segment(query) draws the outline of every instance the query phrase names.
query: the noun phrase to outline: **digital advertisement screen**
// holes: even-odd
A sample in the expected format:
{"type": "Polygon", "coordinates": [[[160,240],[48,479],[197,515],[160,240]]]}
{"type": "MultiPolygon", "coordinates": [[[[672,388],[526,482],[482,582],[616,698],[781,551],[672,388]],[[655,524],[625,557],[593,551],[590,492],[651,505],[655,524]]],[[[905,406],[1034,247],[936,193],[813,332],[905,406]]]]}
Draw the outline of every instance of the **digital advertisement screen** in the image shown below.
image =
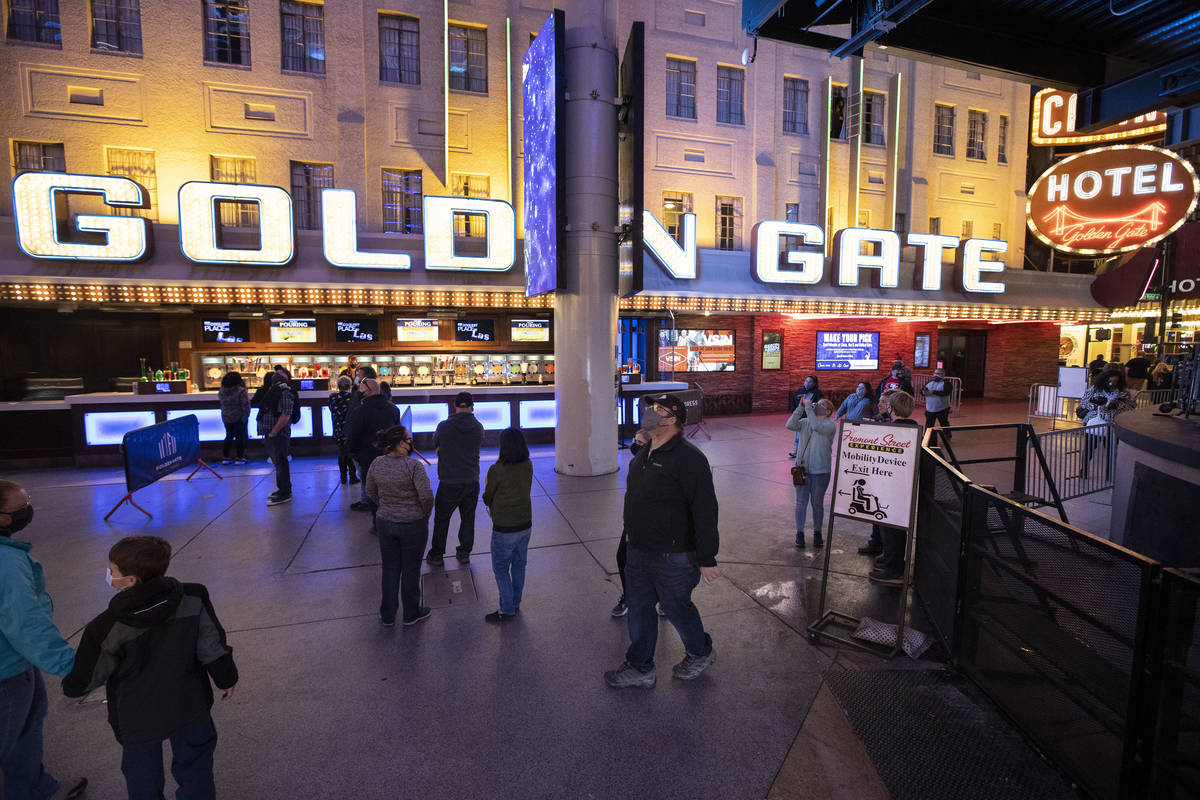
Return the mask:
{"type": "Polygon", "coordinates": [[[378,320],[374,319],[357,319],[353,320],[335,320],[335,341],[340,343],[379,342],[378,320]]]}
{"type": "Polygon", "coordinates": [[[402,343],[409,342],[437,342],[439,338],[438,320],[434,318],[397,318],[397,340],[402,343]]]}
{"type": "Polygon", "coordinates": [[[782,332],[762,332],[762,370],[778,370],[782,368],[782,332]]]}
{"type": "Polygon", "coordinates": [[[462,342],[495,342],[495,320],[472,320],[470,321],[455,321],[455,341],[462,342]]]}
{"type": "Polygon", "coordinates": [[[706,372],[735,371],[735,360],[734,331],[730,330],[673,329],[659,331],[659,371],[678,372],[706,372]]]}
{"type": "Polygon", "coordinates": [[[270,319],[270,341],[274,343],[315,343],[317,339],[317,319],[305,318],[299,319],[270,319]]]}
{"type": "Polygon", "coordinates": [[[818,331],[816,335],[816,360],[815,369],[820,370],[874,370],[878,368],[879,332],[818,331]]]}
{"type": "Polygon", "coordinates": [[[629,235],[621,238],[619,245],[619,295],[625,298],[643,290],[643,213],[645,205],[644,171],[645,157],[645,23],[637,20],[632,24],[620,66],[620,94],[623,105],[618,117],[619,148],[618,155],[618,223],[623,229],[628,225],[629,235]]]}
{"type": "Polygon", "coordinates": [[[513,319],[511,323],[511,342],[550,342],[550,320],[519,320],[513,319]]]}
{"type": "Polygon", "coordinates": [[[203,320],[202,324],[203,328],[202,341],[208,343],[243,343],[249,341],[249,320],[203,320]]]}
{"type": "Polygon", "coordinates": [[[549,16],[522,59],[524,227],[524,248],[526,275],[526,294],[532,297],[558,288],[561,269],[561,242],[564,226],[558,212],[565,207],[565,185],[558,180],[557,167],[563,156],[562,126],[566,84],[563,53],[564,13],[557,9],[549,16]]]}

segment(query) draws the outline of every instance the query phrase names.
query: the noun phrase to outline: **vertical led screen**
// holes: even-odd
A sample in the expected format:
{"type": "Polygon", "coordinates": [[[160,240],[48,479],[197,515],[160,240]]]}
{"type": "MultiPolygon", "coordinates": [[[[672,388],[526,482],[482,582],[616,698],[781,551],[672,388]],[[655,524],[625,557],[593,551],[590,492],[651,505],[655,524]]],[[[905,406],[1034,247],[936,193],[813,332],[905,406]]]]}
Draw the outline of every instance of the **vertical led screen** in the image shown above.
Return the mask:
{"type": "Polygon", "coordinates": [[[618,187],[619,217],[622,233],[619,249],[619,296],[626,297],[641,291],[643,287],[643,230],[645,141],[644,136],[644,22],[633,22],[620,67],[620,90],[622,105],[618,113],[619,153],[619,183],[618,187]]]}
{"type": "Polygon", "coordinates": [[[559,180],[558,169],[563,160],[564,140],[565,71],[563,53],[565,21],[562,10],[555,10],[541,28],[522,61],[524,196],[524,249],[527,297],[556,290],[561,278],[563,234],[565,227],[565,185],[559,180]]]}

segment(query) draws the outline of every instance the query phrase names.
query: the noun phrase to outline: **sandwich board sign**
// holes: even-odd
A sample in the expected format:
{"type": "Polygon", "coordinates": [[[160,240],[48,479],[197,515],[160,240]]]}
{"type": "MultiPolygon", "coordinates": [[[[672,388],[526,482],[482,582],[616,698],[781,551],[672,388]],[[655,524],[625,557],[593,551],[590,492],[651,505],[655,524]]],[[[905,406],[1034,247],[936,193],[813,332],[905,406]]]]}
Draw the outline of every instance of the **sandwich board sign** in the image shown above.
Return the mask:
{"type": "Polygon", "coordinates": [[[876,524],[908,529],[912,518],[921,430],[919,426],[884,423],[851,423],[840,426],[836,466],[836,489],[832,504],[833,514],[876,524]]]}

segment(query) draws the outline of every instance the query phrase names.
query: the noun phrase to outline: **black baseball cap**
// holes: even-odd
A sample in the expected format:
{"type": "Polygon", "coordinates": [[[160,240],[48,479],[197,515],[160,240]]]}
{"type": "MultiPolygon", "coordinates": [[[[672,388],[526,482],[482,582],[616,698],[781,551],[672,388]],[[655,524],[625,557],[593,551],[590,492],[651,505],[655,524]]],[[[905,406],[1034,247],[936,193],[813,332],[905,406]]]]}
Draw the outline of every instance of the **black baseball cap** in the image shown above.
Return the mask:
{"type": "Polygon", "coordinates": [[[674,394],[667,393],[665,394],[648,396],[646,399],[648,403],[661,406],[670,411],[680,425],[685,423],[687,418],[687,407],[683,400],[674,394]]]}
{"type": "Polygon", "coordinates": [[[473,407],[473,397],[470,392],[463,391],[456,395],[454,403],[456,407],[461,408],[473,407]]]}

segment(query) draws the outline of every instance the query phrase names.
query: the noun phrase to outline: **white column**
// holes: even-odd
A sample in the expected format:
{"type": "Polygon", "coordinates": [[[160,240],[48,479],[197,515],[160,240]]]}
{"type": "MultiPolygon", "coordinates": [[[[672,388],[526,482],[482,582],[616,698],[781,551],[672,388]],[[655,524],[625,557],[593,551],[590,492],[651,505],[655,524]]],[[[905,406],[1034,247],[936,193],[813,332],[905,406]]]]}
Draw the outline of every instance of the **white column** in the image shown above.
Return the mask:
{"type": "Polygon", "coordinates": [[[611,473],[618,469],[615,388],[618,260],[617,225],[617,126],[614,100],[617,96],[616,0],[569,0],[565,7],[567,85],[565,163],[559,165],[558,179],[565,181],[567,223],[565,283],[556,293],[555,312],[556,398],[559,413],[555,441],[555,470],[565,475],[590,476],[611,473]]]}

